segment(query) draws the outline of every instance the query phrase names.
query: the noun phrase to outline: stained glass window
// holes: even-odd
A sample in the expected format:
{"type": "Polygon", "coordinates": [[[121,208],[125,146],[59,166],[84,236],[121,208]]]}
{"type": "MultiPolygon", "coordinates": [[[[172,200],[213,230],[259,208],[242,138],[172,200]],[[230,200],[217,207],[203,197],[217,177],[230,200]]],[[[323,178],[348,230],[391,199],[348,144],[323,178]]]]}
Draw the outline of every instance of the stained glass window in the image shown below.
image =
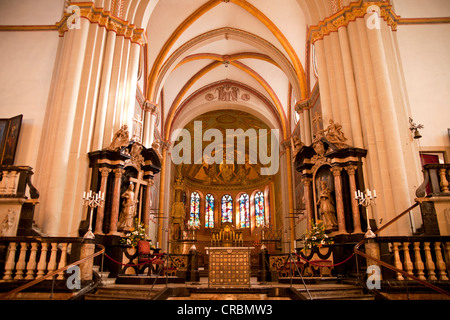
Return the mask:
{"type": "Polygon", "coordinates": [[[232,222],[233,218],[232,217],[233,213],[233,209],[232,198],[230,195],[224,195],[222,198],[221,204],[222,222],[223,223],[228,222],[232,222]]]}
{"type": "Polygon", "coordinates": [[[242,194],[239,198],[239,208],[240,228],[247,228],[250,226],[249,223],[249,198],[248,194],[242,194]]]}
{"type": "Polygon", "coordinates": [[[208,228],[214,228],[214,196],[211,194],[207,194],[205,198],[205,227],[208,228]]]}
{"type": "Polygon", "coordinates": [[[258,191],[255,196],[255,213],[256,227],[264,226],[265,215],[264,208],[264,194],[260,191],[258,191]]]}
{"type": "Polygon", "coordinates": [[[200,197],[198,193],[197,192],[193,192],[192,194],[191,192],[190,209],[190,217],[189,224],[192,226],[198,227],[200,224],[200,197]]]}

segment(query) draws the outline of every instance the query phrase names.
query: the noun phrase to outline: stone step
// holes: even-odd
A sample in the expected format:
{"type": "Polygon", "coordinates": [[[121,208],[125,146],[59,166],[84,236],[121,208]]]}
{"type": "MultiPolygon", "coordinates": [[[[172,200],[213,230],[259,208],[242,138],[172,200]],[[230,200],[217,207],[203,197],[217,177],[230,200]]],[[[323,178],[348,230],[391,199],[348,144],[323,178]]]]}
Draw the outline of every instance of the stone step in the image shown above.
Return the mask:
{"type": "MultiPolygon", "coordinates": [[[[155,295],[158,291],[154,289],[150,294],[150,287],[134,286],[111,285],[104,287],[98,287],[94,295],[98,296],[100,298],[105,298],[114,299],[117,297],[121,299],[121,300],[126,299],[146,299],[155,295]]],[[[94,294],[91,294],[90,298],[94,298],[91,296],[94,294]]]]}
{"type": "Polygon", "coordinates": [[[301,288],[297,291],[309,299],[308,291],[312,298],[312,299],[319,300],[374,300],[374,296],[363,292],[362,288],[353,285],[345,284],[318,284],[314,285],[307,285],[308,293],[306,288],[301,288]]]}

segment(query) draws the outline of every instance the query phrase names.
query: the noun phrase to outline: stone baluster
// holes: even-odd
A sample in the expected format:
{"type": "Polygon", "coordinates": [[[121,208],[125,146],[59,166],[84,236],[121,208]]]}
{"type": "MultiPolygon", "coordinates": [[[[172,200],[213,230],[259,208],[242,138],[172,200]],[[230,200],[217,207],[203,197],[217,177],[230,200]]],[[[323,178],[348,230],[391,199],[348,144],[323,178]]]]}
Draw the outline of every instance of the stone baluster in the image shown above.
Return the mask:
{"type": "Polygon", "coordinates": [[[27,274],[25,278],[25,279],[30,280],[34,279],[34,275],[36,267],[37,267],[36,256],[37,256],[38,244],[37,242],[33,242],[31,243],[30,256],[26,267],[27,271],[27,274]]]}
{"type": "Polygon", "coordinates": [[[47,268],[47,274],[51,273],[52,271],[56,270],[57,262],[56,264],[57,252],[57,243],[51,243],[51,250],[50,259],[47,268]]]}
{"type": "Polygon", "coordinates": [[[41,243],[41,250],[40,257],[37,268],[38,271],[37,272],[36,279],[45,275],[45,271],[47,267],[47,259],[48,243],[41,243]]]}
{"type": "MultiPolygon", "coordinates": [[[[395,242],[393,243],[394,259],[394,264],[397,269],[402,270],[403,270],[403,266],[400,258],[399,249],[400,244],[399,242],[395,242]]],[[[404,279],[402,275],[403,274],[397,273],[397,280],[404,280],[404,279]]]]}
{"type": "Polygon", "coordinates": [[[426,263],[425,263],[428,274],[428,280],[437,280],[437,278],[435,272],[435,265],[432,259],[431,251],[430,246],[430,242],[424,242],[424,248],[426,260],[426,263]]]}
{"type": "Polygon", "coordinates": [[[445,245],[445,258],[447,269],[450,275],[450,242],[446,242],[445,245]]]}
{"type": "Polygon", "coordinates": [[[449,280],[446,273],[446,265],[443,259],[442,253],[441,250],[441,242],[435,242],[434,246],[435,250],[436,260],[437,269],[439,270],[439,280],[449,280]]]}
{"type": "Polygon", "coordinates": [[[3,280],[10,280],[12,279],[12,275],[15,265],[15,258],[17,243],[13,242],[11,242],[8,249],[8,253],[5,265],[5,274],[4,272],[3,280]]]}
{"type": "Polygon", "coordinates": [[[25,258],[26,258],[26,254],[28,247],[28,243],[26,242],[21,242],[20,245],[20,253],[16,266],[16,273],[14,279],[15,280],[21,280],[25,278],[23,276],[26,265],[25,258]]]}
{"type": "MultiPolygon", "coordinates": [[[[68,243],[62,243],[61,246],[61,255],[60,260],[58,265],[58,269],[62,268],[66,266],[67,256],[67,251],[68,243]]],[[[65,278],[64,275],[64,271],[62,271],[58,273],[57,279],[62,280],[65,278]]]]}
{"type": "Polygon", "coordinates": [[[411,275],[415,275],[413,273],[413,264],[410,257],[409,246],[410,243],[408,242],[404,242],[403,245],[403,252],[404,258],[403,265],[406,272],[411,275]]]}
{"type": "Polygon", "coordinates": [[[441,192],[449,192],[449,183],[446,177],[446,173],[447,169],[445,168],[441,168],[440,170],[439,168],[440,182],[441,192]]]}
{"type": "Polygon", "coordinates": [[[417,276],[418,278],[422,280],[426,280],[425,274],[424,273],[424,269],[425,267],[421,257],[420,250],[420,242],[414,242],[414,255],[415,259],[414,266],[416,270],[417,276]]]}

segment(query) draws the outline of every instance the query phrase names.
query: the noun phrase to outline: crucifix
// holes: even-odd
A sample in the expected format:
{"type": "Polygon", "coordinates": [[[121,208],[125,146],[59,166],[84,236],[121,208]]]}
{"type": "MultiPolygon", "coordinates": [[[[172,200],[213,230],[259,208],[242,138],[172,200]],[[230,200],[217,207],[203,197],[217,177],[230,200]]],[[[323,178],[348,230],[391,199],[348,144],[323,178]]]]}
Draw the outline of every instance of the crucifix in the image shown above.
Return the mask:
{"type": "MultiPolygon", "coordinates": [[[[144,177],[144,172],[139,170],[137,178],[130,177],[130,184],[132,181],[135,185],[135,198],[138,199],[139,199],[139,203],[142,204],[143,198],[143,194],[141,191],[140,193],[141,185],[147,186],[148,184],[148,182],[144,180],[143,175],[144,177]]],[[[141,221],[141,213],[142,209],[141,205],[139,205],[138,216],[138,220],[141,221]]]]}

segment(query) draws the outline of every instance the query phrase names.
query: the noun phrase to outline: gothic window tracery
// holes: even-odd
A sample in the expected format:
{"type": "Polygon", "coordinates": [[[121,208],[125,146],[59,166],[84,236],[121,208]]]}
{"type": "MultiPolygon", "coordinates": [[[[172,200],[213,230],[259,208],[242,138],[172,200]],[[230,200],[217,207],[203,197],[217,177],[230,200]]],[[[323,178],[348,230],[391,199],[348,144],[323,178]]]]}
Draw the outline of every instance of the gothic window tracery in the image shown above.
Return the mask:
{"type": "Polygon", "coordinates": [[[222,197],[221,206],[222,223],[231,222],[233,222],[233,210],[232,197],[229,195],[225,195],[222,197]]]}
{"type": "Polygon", "coordinates": [[[199,226],[200,224],[200,197],[199,193],[195,192],[193,192],[192,194],[191,192],[190,211],[190,217],[189,224],[193,226],[199,226]]]}
{"type": "Polygon", "coordinates": [[[240,228],[249,228],[250,226],[250,220],[249,215],[250,217],[249,211],[250,203],[248,194],[244,193],[239,198],[239,210],[240,228]]]}
{"type": "Polygon", "coordinates": [[[260,191],[258,191],[255,195],[255,213],[256,227],[259,227],[264,226],[265,214],[264,206],[265,208],[264,199],[264,194],[260,191]]]}
{"type": "Polygon", "coordinates": [[[205,198],[205,227],[208,228],[214,228],[214,196],[211,194],[207,194],[205,198]]]}

